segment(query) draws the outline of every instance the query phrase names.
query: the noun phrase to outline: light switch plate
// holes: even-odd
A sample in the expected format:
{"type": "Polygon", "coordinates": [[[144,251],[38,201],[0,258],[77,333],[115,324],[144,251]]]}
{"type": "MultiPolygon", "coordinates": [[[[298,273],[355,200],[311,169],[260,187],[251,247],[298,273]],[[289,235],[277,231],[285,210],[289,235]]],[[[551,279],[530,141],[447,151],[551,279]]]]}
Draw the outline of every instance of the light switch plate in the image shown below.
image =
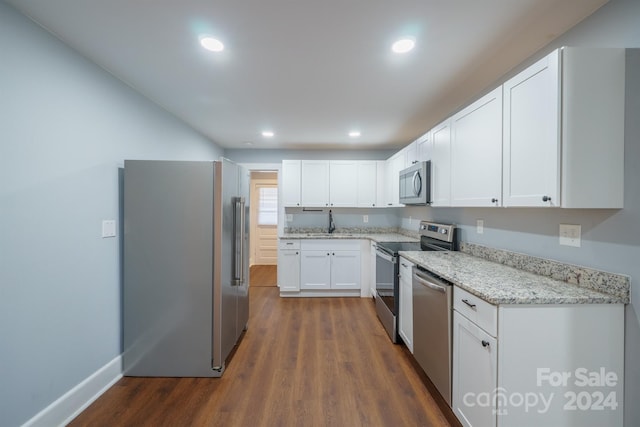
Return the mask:
{"type": "Polygon", "coordinates": [[[560,224],[559,229],[559,244],[562,245],[576,247],[581,247],[581,225],[560,224]]]}
{"type": "Polygon", "coordinates": [[[116,235],[116,221],[114,220],[103,220],[102,223],[102,237],[104,238],[115,237],[116,235]]]}
{"type": "Polygon", "coordinates": [[[484,230],[484,222],[482,219],[478,219],[477,222],[477,234],[483,234],[484,230]]]}

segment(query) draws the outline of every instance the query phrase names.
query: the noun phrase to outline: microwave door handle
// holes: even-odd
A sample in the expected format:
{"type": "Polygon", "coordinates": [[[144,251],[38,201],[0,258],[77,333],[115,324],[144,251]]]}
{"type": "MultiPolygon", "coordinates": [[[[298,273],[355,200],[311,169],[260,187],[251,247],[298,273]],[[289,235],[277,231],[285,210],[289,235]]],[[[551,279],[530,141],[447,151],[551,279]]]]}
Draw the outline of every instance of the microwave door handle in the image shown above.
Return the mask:
{"type": "Polygon", "coordinates": [[[415,171],[414,175],[413,176],[413,188],[414,196],[419,196],[421,191],[422,184],[422,180],[419,171],[415,171]]]}

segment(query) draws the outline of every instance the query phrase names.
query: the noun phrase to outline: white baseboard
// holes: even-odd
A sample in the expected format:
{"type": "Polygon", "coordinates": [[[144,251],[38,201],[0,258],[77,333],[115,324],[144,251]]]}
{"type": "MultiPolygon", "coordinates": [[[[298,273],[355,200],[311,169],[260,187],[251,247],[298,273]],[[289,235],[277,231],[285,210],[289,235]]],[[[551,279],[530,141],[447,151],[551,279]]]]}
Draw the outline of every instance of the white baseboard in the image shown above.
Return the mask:
{"type": "Polygon", "coordinates": [[[118,356],[110,362],[95,372],[55,401],[24,424],[23,427],[38,427],[63,426],[69,423],[116,382],[122,377],[122,357],[118,356]]]}

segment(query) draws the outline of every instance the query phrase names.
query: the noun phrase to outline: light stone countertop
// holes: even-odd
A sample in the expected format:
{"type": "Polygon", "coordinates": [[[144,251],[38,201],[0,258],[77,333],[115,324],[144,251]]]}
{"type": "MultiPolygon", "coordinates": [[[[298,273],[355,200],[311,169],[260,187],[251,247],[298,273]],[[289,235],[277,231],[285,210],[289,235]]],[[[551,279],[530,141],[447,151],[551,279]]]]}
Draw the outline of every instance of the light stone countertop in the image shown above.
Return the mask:
{"type": "Polygon", "coordinates": [[[372,232],[358,232],[348,233],[336,232],[329,234],[330,233],[314,232],[296,232],[292,233],[284,233],[278,238],[283,239],[364,239],[371,240],[378,243],[385,242],[419,242],[419,238],[395,232],[384,232],[380,233],[372,232]]]}
{"type": "Polygon", "coordinates": [[[401,251],[399,255],[414,263],[419,265],[465,290],[494,305],[509,304],[584,304],[607,303],[628,303],[627,299],[618,295],[608,294],[584,287],[528,272],[461,252],[411,251],[401,251]]]}

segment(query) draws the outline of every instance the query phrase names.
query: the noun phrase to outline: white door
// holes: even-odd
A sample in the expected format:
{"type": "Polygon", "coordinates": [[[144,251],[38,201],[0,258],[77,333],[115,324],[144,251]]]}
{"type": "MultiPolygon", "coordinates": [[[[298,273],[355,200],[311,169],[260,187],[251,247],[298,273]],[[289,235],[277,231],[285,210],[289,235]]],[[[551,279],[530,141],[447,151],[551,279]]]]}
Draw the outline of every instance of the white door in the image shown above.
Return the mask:
{"type": "Polygon", "coordinates": [[[353,207],[357,206],[358,188],[358,161],[331,161],[329,167],[329,190],[330,206],[337,207],[353,207]]]}
{"type": "Polygon", "coordinates": [[[360,161],[357,165],[357,207],[375,207],[377,203],[377,161],[360,161]]]}
{"type": "Polygon", "coordinates": [[[251,260],[251,265],[277,265],[277,253],[278,249],[277,234],[278,192],[276,172],[251,172],[251,227],[250,238],[251,260]]]}
{"type": "Polygon", "coordinates": [[[431,182],[432,186],[431,190],[432,206],[451,206],[451,201],[450,183],[451,177],[451,168],[450,161],[451,157],[450,150],[450,138],[451,134],[450,119],[438,125],[431,131],[432,139],[432,153],[431,176],[431,182]]]}
{"type": "Polygon", "coordinates": [[[497,206],[501,205],[502,191],[502,87],[498,87],[452,117],[451,122],[451,202],[452,206],[497,206]]]}
{"type": "Polygon", "coordinates": [[[332,251],[331,256],[331,289],[360,289],[360,251],[332,251]]]}
{"type": "Polygon", "coordinates": [[[305,207],[324,207],[329,206],[329,162],[322,160],[302,160],[301,165],[301,204],[305,207]]]}
{"type": "Polygon", "coordinates": [[[560,129],[559,114],[560,102],[559,79],[559,50],[554,52],[536,63],[504,84],[504,134],[503,167],[504,206],[560,206],[560,129]]]}
{"type": "Polygon", "coordinates": [[[489,335],[476,325],[458,312],[453,311],[453,356],[452,371],[453,375],[452,390],[452,408],[459,421],[465,426],[472,426],[495,427],[497,422],[496,406],[492,404],[497,385],[497,340],[489,335]],[[488,396],[488,401],[484,397],[488,396]]]}
{"type": "Polygon", "coordinates": [[[401,257],[400,260],[399,297],[399,333],[409,350],[413,353],[413,312],[412,289],[412,268],[414,264],[401,257]]]}
{"type": "Polygon", "coordinates": [[[331,273],[331,260],[330,251],[326,250],[301,250],[300,267],[300,289],[314,290],[321,289],[330,289],[331,273]]]}
{"type": "Polygon", "coordinates": [[[285,207],[297,207],[301,206],[301,160],[282,160],[282,202],[285,207]]]}

